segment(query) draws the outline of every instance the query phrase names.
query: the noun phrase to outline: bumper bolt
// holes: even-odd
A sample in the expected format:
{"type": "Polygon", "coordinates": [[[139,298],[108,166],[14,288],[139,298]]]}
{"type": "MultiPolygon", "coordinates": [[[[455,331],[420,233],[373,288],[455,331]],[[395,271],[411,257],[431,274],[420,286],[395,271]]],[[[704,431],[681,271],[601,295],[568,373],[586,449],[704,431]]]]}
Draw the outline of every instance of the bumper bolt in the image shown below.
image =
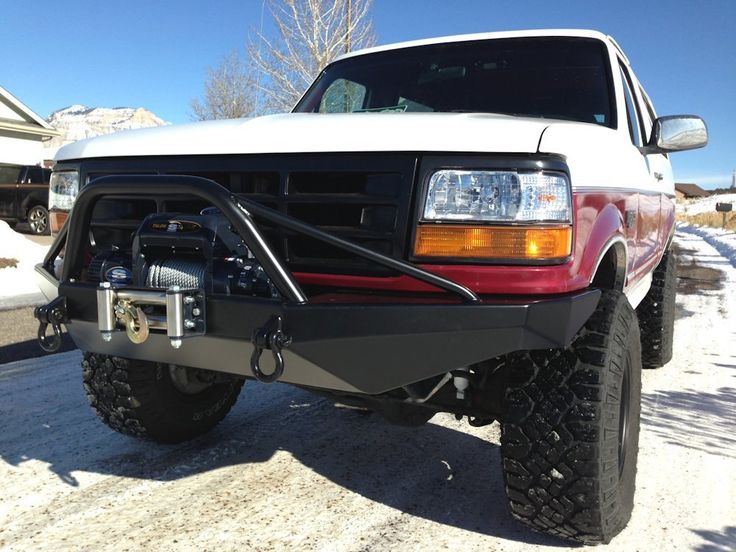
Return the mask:
{"type": "Polygon", "coordinates": [[[180,339],[170,339],[170,343],[173,349],[179,349],[182,345],[182,340],[180,339]]]}
{"type": "Polygon", "coordinates": [[[101,336],[103,341],[108,342],[112,341],[112,332],[101,332],[101,336]]]}

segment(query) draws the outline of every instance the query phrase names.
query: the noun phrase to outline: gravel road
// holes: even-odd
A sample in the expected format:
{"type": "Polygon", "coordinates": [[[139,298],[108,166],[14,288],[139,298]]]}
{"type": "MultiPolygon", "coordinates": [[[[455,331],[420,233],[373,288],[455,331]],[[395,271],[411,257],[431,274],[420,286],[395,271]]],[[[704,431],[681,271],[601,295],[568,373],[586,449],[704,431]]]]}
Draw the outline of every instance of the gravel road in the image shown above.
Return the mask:
{"type": "MultiPolygon", "coordinates": [[[[378,417],[347,409],[288,386],[247,384],[233,412],[213,433],[186,444],[171,447],[144,443],[111,432],[95,419],[82,393],[78,351],[0,365],[0,549],[16,551],[43,550],[133,551],[138,550],[482,550],[486,551],[557,550],[568,548],[566,543],[532,533],[518,526],[507,513],[499,464],[498,427],[472,428],[448,415],[437,416],[423,429],[391,427],[378,417]]],[[[692,260],[709,270],[686,272],[681,282],[675,360],[662,370],[644,372],[643,424],[635,511],[629,527],[604,550],[628,551],[691,550],[718,552],[736,549],[736,368],[736,270],[697,236],[677,235],[686,266],[692,260]],[[697,284],[709,274],[721,276],[721,282],[697,284]]]]}

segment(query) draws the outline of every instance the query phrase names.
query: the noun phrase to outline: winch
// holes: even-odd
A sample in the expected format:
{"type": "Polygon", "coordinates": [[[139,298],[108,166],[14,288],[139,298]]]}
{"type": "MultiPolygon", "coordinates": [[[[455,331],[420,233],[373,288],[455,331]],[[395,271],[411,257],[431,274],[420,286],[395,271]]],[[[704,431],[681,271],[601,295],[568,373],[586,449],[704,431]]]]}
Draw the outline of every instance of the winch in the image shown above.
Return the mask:
{"type": "Polygon", "coordinates": [[[205,296],[213,294],[238,295],[272,298],[279,297],[278,291],[225,217],[217,209],[209,208],[196,215],[180,213],[158,213],[147,216],[134,234],[130,252],[114,248],[97,253],[88,265],[87,280],[101,283],[97,294],[99,328],[103,339],[111,340],[113,331],[123,328],[133,343],[145,343],[151,330],[165,330],[174,348],[180,348],[182,338],[205,334],[205,296]]]}

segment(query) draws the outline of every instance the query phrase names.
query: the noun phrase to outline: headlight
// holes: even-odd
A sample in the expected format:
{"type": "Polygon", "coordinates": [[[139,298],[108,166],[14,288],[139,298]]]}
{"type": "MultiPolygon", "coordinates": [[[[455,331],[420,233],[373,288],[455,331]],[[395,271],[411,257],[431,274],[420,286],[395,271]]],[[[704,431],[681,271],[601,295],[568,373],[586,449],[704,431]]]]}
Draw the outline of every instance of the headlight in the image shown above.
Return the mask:
{"type": "Polygon", "coordinates": [[[444,169],[436,172],[430,177],[425,196],[423,213],[415,233],[414,254],[418,257],[507,261],[561,261],[569,257],[572,247],[572,214],[570,184],[565,174],[541,171],[530,172],[444,169]]]}
{"type": "Polygon", "coordinates": [[[430,221],[446,220],[451,221],[526,222],[571,222],[570,188],[566,176],[560,173],[534,172],[525,173],[505,171],[455,170],[445,169],[436,172],[430,177],[424,207],[423,220],[430,221]]]}
{"type": "Polygon", "coordinates": [[[55,172],[51,174],[49,193],[49,208],[54,209],[71,210],[75,198],[79,190],[79,173],[76,171],[65,171],[63,172],[55,172]]]}

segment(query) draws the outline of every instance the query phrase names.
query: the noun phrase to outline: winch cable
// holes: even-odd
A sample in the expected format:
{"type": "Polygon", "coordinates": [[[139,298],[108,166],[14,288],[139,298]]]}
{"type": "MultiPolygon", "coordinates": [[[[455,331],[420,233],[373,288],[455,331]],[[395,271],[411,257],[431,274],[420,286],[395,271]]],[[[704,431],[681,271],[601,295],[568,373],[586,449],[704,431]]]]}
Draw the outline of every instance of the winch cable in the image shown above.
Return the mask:
{"type": "Polygon", "coordinates": [[[168,288],[175,285],[185,289],[196,289],[204,287],[206,267],[206,263],[204,262],[185,259],[169,258],[170,259],[157,260],[153,261],[149,267],[146,279],[146,286],[156,288],[168,288]]]}

